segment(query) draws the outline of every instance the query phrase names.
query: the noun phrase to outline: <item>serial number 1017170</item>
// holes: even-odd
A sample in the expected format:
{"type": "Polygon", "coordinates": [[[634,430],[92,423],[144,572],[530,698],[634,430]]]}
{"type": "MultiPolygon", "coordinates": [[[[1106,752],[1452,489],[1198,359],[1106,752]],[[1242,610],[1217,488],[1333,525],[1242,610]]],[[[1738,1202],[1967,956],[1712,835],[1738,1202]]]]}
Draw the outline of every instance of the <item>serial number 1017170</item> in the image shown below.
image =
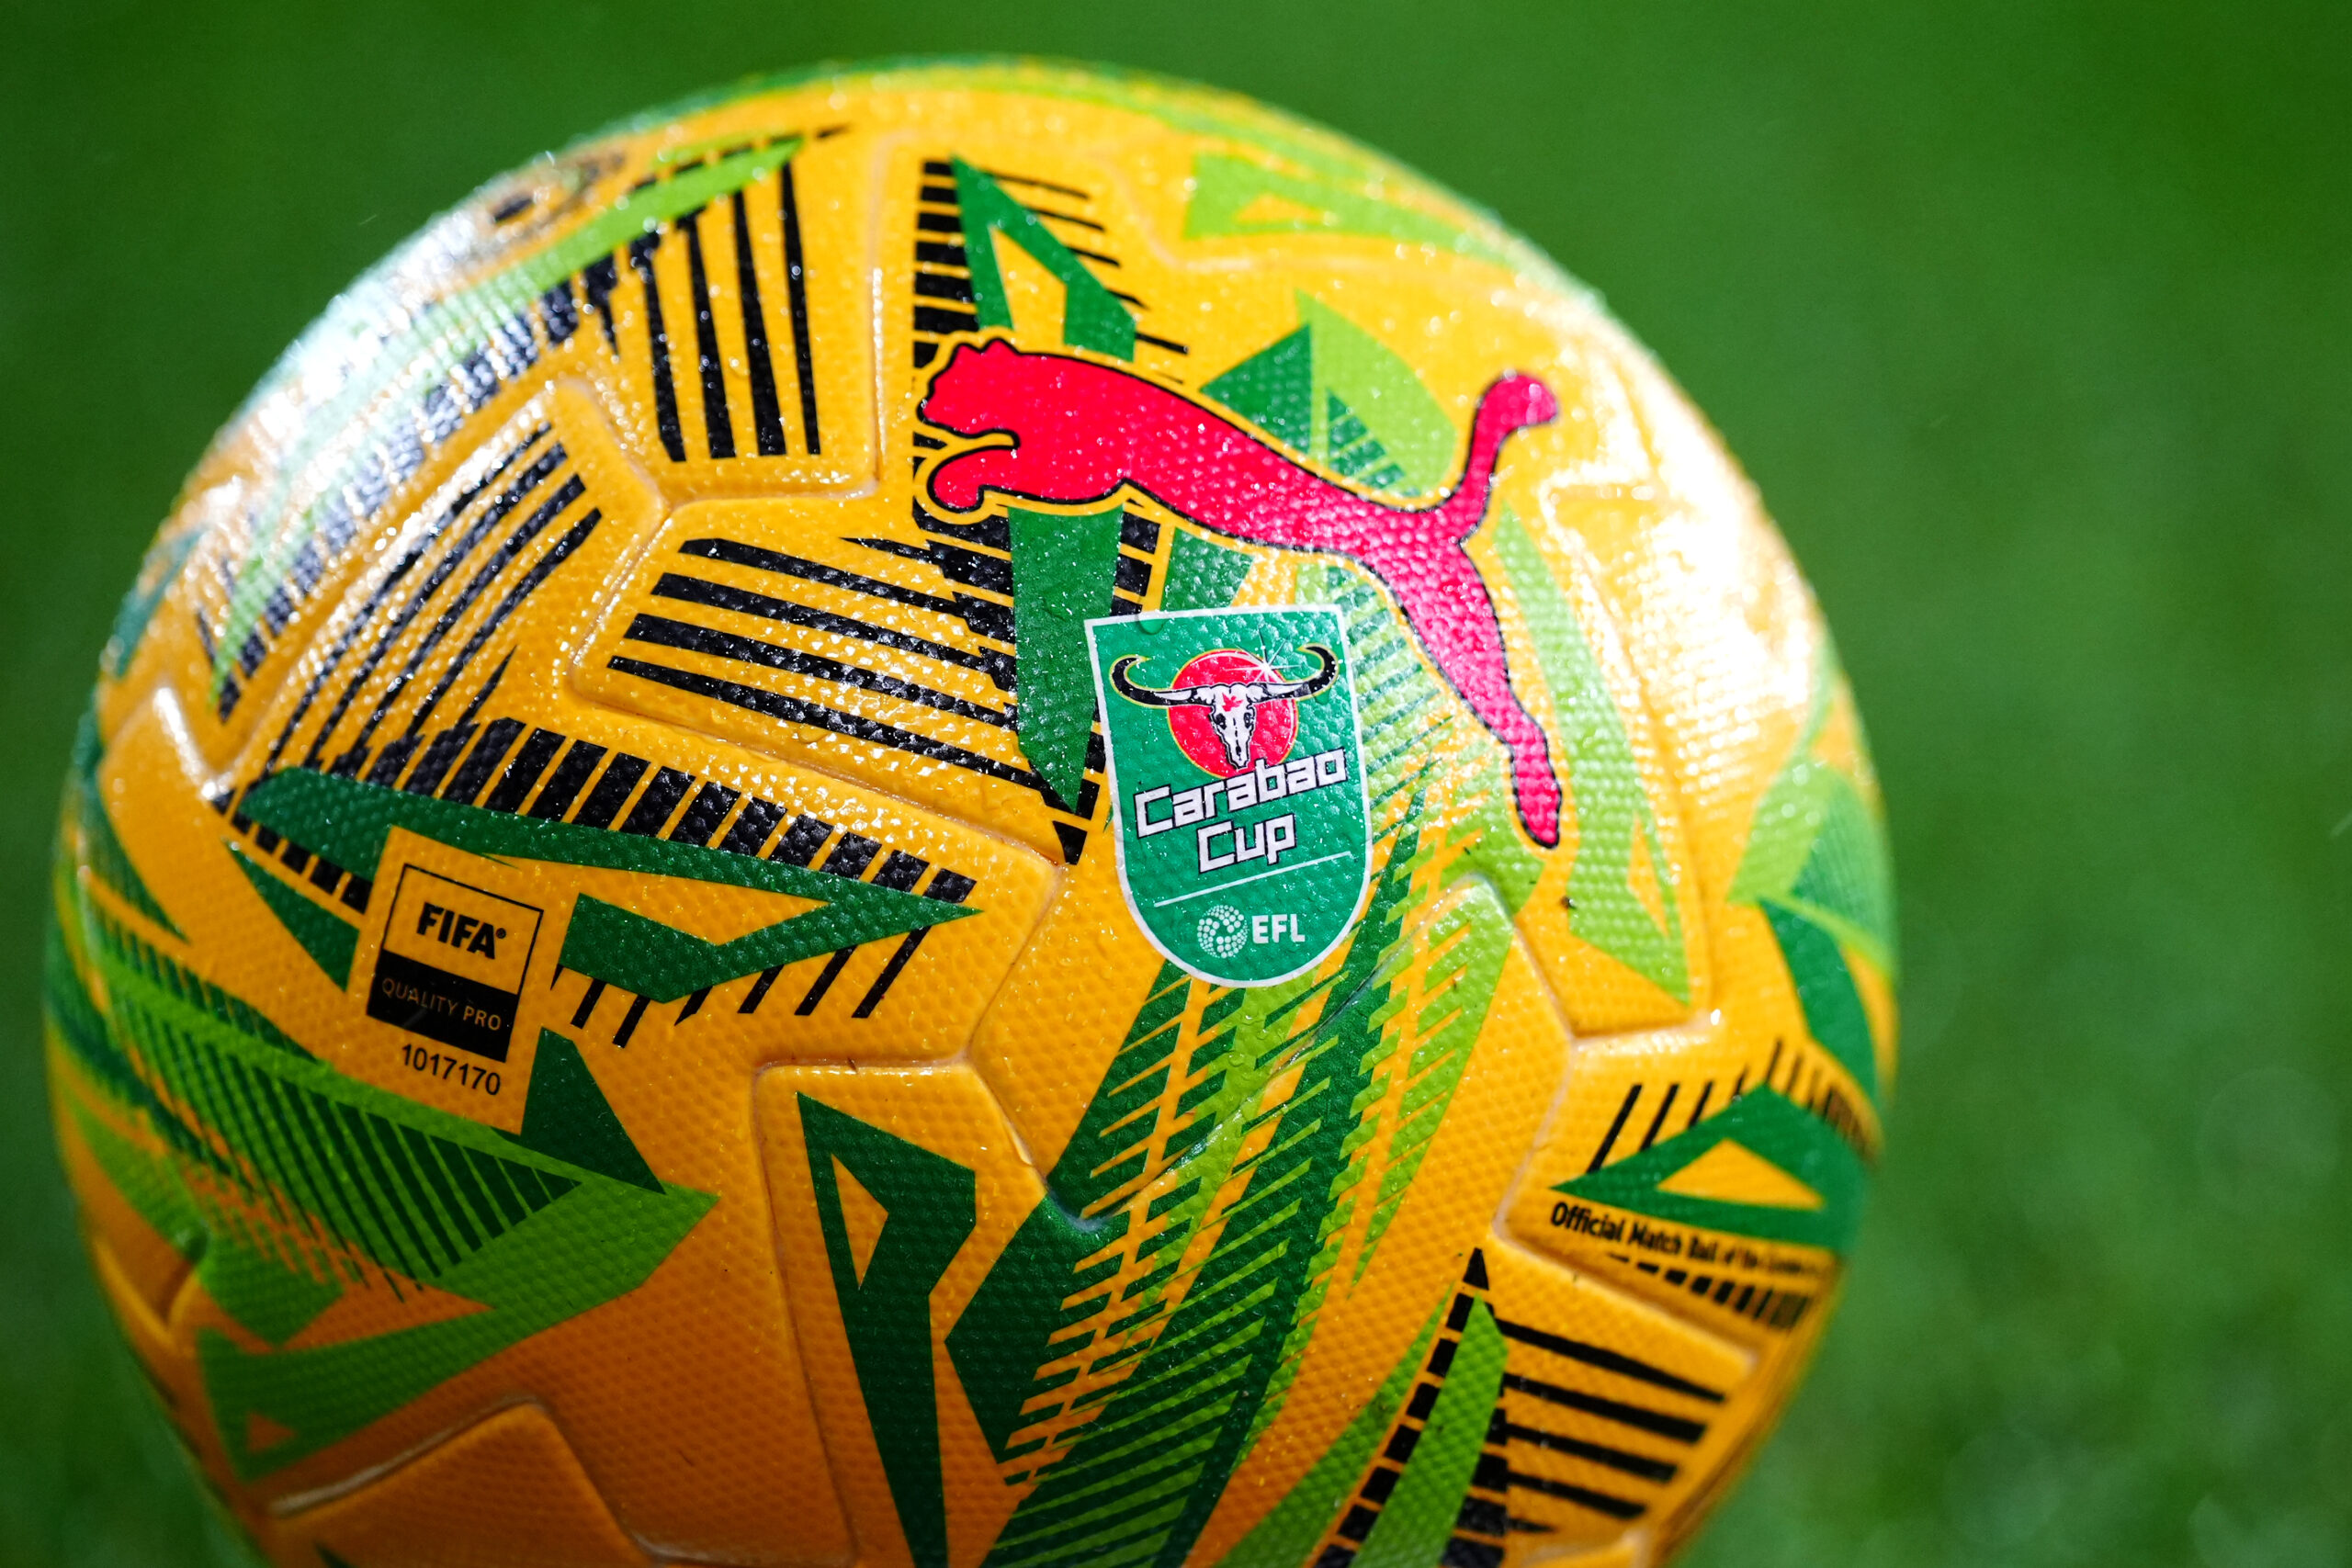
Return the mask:
{"type": "Polygon", "coordinates": [[[492,1097],[499,1095],[502,1084],[499,1072],[466,1061],[453,1055],[431,1050],[410,1043],[403,1043],[401,1048],[403,1064],[414,1071],[459,1084],[492,1097]]]}

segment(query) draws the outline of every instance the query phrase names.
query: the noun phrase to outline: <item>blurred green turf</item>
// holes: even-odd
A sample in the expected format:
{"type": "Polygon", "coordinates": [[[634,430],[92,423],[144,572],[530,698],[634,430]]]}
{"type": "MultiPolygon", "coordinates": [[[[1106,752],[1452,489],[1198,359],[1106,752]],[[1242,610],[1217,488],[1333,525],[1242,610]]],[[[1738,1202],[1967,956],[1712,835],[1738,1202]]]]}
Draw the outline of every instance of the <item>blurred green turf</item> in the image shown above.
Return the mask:
{"type": "Polygon", "coordinates": [[[897,6],[593,3],[202,6],[15,0],[0,21],[0,1568],[225,1562],[85,1275],[51,1154],[37,1054],[36,976],[51,798],[110,608],[187,464],[281,346],[361,265],[486,175],[624,112],[754,68],[900,51],[1023,50],[1122,62],[1252,91],[1379,144],[1499,210],[1598,288],[1694,392],[1755,475],[1821,592],[1871,725],[1893,813],[1909,944],[1907,1058],[1893,1146],[1846,1311],[1781,1437],[1691,1558],[1709,1568],[2102,1563],[2319,1568],[2352,1562],[2352,1190],[2338,1147],[2352,1080],[2352,11],[2339,0],[2229,4],[1448,4],[897,6]]]}

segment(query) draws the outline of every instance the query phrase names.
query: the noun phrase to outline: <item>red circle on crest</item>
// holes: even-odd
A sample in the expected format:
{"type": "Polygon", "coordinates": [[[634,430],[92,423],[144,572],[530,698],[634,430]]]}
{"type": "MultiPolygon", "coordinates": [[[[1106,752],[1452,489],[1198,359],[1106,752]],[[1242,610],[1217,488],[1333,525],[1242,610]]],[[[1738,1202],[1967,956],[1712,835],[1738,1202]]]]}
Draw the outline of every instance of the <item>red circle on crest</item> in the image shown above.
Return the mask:
{"type": "MultiPolygon", "coordinates": [[[[1228,778],[1256,764],[1276,765],[1288,757],[1297,732],[1295,704],[1291,700],[1265,700],[1250,705],[1242,695],[1204,693],[1219,705],[1223,725],[1209,705],[1189,705],[1166,710],[1172,737],[1188,760],[1218,778],[1228,778]],[[1248,737],[1245,760],[1237,766],[1229,756],[1226,735],[1228,727],[1238,728],[1248,737]]],[[[1286,678],[1254,655],[1229,649],[1208,651],[1189,660],[1178,673],[1170,689],[1233,687],[1286,678]]]]}

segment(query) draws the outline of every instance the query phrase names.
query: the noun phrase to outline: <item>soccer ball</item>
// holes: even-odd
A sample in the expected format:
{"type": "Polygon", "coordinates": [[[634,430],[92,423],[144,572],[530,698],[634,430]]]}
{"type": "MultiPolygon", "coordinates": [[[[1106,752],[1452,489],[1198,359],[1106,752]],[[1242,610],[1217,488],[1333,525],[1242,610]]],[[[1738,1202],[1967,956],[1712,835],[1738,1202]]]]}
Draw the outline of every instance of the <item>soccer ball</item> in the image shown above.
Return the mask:
{"type": "Polygon", "coordinates": [[[180,1438],[258,1549],[288,1568],[602,1568],[658,1562],[1023,1568],[1658,1562],[1685,1540],[1772,1424],[1838,1295],[1894,1067],[1894,923],[1875,788],[1851,700],[1807,591],[1746,483],[1695,412],[1587,292],[1480,211],[1338,137],[1230,96],[1136,76],[971,62],[807,73],[652,114],[489,185],[357,282],[288,354],[194,473],[115,625],[66,792],[47,983],[58,1138],[100,1280],[180,1438]]]}

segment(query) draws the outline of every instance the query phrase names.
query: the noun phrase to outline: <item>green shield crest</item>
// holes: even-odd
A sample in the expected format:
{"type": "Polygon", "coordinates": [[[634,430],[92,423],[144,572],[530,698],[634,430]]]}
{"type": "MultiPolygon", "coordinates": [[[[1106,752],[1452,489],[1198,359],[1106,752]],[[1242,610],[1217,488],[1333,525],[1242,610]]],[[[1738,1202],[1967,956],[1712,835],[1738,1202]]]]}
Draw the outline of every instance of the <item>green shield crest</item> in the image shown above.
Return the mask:
{"type": "Polygon", "coordinates": [[[1311,969],[1343,942],[1353,923],[1369,879],[1370,837],[1355,694],[1340,615],[1324,605],[1152,613],[1091,620],[1086,626],[1107,747],[1122,888],[1139,925],[1164,956],[1202,979],[1227,986],[1269,985],[1311,969]]]}

